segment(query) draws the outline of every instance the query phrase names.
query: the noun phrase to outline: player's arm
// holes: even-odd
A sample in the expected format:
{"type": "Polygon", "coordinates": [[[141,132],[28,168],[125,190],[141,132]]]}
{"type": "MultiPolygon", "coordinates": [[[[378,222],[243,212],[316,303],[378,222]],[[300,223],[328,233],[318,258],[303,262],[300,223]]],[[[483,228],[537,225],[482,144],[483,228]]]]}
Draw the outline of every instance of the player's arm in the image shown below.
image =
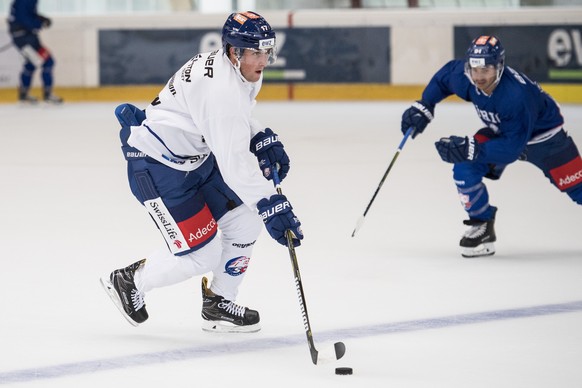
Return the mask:
{"type": "Polygon", "coordinates": [[[422,93],[422,98],[414,103],[403,113],[401,123],[401,129],[403,134],[407,132],[408,128],[413,127],[412,137],[414,138],[424,130],[434,117],[435,105],[452,94],[456,94],[465,99],[468,99],[468,83],[464,74],[464,68],[463,61],[456,60],[449,62],[434,74],[422,93]]]}

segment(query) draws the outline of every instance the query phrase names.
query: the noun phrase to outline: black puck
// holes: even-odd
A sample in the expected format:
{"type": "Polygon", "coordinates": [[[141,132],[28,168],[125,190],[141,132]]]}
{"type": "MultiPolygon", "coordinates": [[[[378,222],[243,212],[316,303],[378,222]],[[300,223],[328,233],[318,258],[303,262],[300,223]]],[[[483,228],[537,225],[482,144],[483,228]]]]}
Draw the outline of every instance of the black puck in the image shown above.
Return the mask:
{"type": "Polygon", "coordinates": [[[335,368],[335,374],[338,375],[352,375],[353,373],[353,372],[352,368],[346,367],[337,367],[339,368],[335,368]]]}

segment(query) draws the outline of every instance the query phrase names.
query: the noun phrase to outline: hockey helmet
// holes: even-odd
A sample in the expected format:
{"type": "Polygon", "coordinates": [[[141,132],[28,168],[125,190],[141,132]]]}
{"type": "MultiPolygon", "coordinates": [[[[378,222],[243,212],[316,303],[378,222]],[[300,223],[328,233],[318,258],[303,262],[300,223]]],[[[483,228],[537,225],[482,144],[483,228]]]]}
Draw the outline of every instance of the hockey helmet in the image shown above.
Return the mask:
{"type": "Polygon", "coordinates": [[[260,51],[269,54],[269,62],[272,63],[276,58],[276,34],[267,21],[260,15],[252,11],[233,13],[227,18],[222,30],[222,45],[226,54],[230,46],[239,49],[250,49],[260,51]]]}
{"type": "Polygon", "coordinates": [[[496,69],[497,73],[496,84],[500,80],[504,69],[505,61],[505,50],[498,38],[494,36],[483,35],[474,39],[468,49],[465,56],[465,70],[468,76],[471,80],[470,73],[470,69],[473,68],[492,66],[496,69]]]}

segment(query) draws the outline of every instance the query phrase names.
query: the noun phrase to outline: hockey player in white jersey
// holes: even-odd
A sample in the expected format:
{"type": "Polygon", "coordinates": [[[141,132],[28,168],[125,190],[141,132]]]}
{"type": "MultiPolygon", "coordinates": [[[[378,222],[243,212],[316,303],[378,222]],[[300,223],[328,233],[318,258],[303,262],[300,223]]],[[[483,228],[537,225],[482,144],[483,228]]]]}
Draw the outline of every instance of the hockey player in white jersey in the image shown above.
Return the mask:
{"type": "Polygon", "coordinates": [[[284,179],[289,169],[289,159],[277,135],[250,116],[261,86],[265,67],[276,59],[276,36],[266,19],[251,11],[231,14],[225,22],[222,32],[222,49],[196,55],[178,70],[144,112],[130,104],[122,104],[115,110],[122,127],[120,134],[123,152],[128,163],[128,177],[132,193],[145,206],[165,239],[167,246],[124,268],[116,270],[100,280],[113,301],[128,321],[135,326],[148,319],[144,298],[146,293],[155,288],[172,285],[198,275],[212,272],[212,283],[209,287],[207,277],[202,277],[202,306],[203,329],[211,331],[250,332],[259,330],[259,312],[234,303],[251,257],[253,246],[262,229],[262,220],[270,235],[281,244],[286,245],[285,230],[293,232],[293,243],[298,246],[303,237],[299,223],[286,196],[277,194],[272,182],[273,168],[278,167],[280,179],[284,179]]]}

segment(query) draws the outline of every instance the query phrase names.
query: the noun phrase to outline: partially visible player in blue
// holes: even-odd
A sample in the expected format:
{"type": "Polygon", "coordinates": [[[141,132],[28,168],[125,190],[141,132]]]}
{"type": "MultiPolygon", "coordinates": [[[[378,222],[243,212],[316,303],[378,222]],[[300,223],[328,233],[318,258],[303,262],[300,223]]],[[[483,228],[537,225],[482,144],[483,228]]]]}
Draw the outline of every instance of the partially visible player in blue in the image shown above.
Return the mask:
{"type": "Polygon", "coordinates": [[[58,104],[62,103],[62,99],[56,96],[52,93],[53,83],[53,69],[55,62],[53,57],[47,48],[42,45],[39,38],[39,31],[44,28],[49,28],[52,20],[39,14],[37,10],[37,4],[38,0],[13,0],[8,18],[9,30],[13,42],[25,60],[22,71],[20,75],[20,83],[18,91],[18,95],[19,101],[27,103],[35,103],[39,100],[29,94],[33,76],[36,69],[39,67],[43,70],[41,76],[43,84],[43,100],[49,103],[58,104]]]}
{"type": "Polygon", "coordinates": [[[412,138],[421,133],[433,118],[436,104],[453,94],[474,104],[478,115],[485,125],[471,137],[450,136],[442,138],[435,144],[438,152],[443,161],[453,164],[453,177],[462,203],[469,217],[464,223],[470,227],[460,241],[463,257],[473,257],[491,255],[495,253],[494,243],[496,239],[494,224],[497,208],[489,203],[489,196],[482,178],[499,179],[506,166],[518,160],[530,162],[541,170],[551,183],[577,203],[582,205],[582,160],[575,144],[563,127],[564,121],[558,104],[534,82],[523,74],[505,65],[505,50],[496,36],[481,36],[474,39],[467,52],[464,60],[452,60],[442,67],[433,77],[423,92],[422,98],[404,112],[401,125],[403,133],[413,126],[412,138]]]}

